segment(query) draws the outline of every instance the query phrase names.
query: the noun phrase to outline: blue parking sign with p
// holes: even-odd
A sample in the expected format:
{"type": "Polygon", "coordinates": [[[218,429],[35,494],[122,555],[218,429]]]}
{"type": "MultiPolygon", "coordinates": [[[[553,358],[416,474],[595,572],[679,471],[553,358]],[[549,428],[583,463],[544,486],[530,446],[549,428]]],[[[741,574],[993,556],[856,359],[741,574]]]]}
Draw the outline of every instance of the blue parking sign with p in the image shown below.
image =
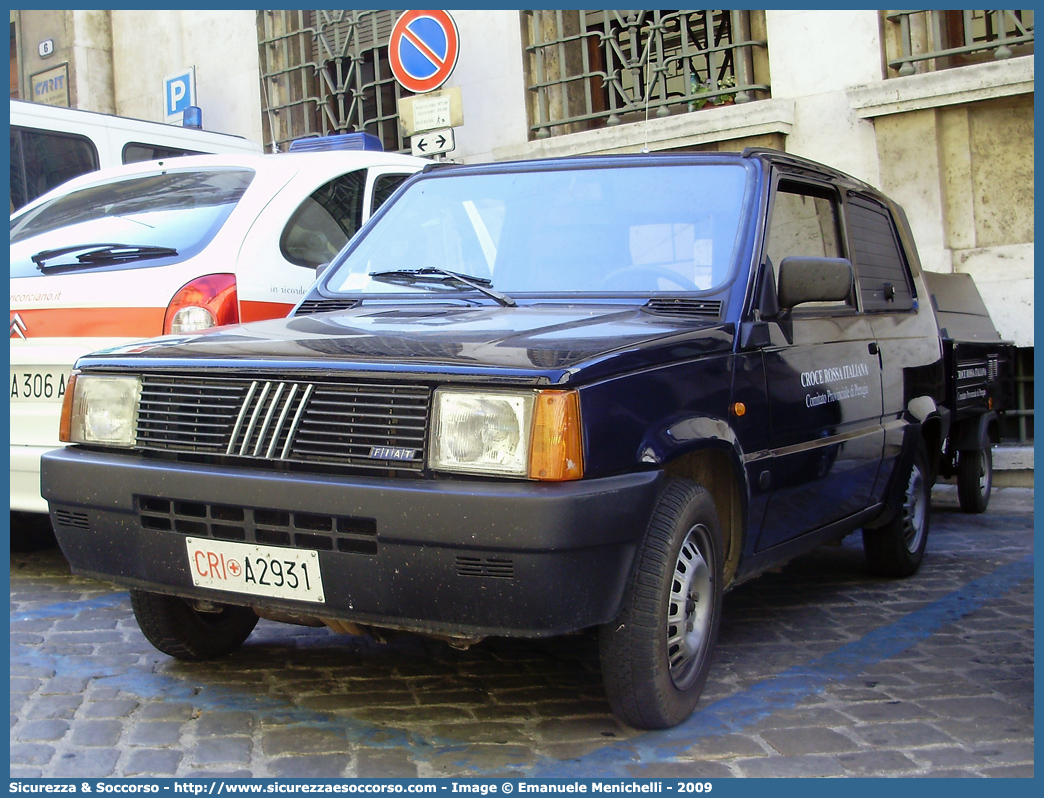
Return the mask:
{"type": "Polygon", "coordinates": [[[182,73],[164,78],[164,93],[165,115],[169,118],[181,115],[188,106],[195,105],[194,69],[190,69],[182,73]]]}

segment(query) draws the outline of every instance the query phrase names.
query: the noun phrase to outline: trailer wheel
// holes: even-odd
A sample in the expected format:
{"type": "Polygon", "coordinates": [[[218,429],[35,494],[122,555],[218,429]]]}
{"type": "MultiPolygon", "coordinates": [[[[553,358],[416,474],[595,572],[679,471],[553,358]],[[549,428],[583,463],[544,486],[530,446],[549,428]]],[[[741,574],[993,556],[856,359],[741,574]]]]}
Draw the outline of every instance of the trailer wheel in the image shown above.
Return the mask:
{"type": "Polygon", "coordinates": [[[958,457],[958,471],[957,476],[958,496],[961,509],[967,513],[983,513],[988,505],[992,484],[993,469],[992,450],[987,447],[978,451],[972,450],[960,451],[958,457]]]}
{"type": "Polygon", "coordinates": [[[143,633],[152,645],[162,652],[179,659],[193,661],[212,659],[230,653],[238,648],[249,636],[259,619],[252,609],[235,605],[213,604],[214,611],[205,612],[195,608],[189,601],[178,597],[131,589],[131,602],[135,617],[143,633]]]}
{"type": "Polygon", "coordinates": [[[691,716],[707,679],[720,620],[723,585],[720,526],[712,498],[704,488],[688,480],[676,479],[669,481],[655,509],[626,588],[620,616],[600,629],[600,659],[607,697],[616,715],[631,726],[647,730],[672,727],[691,716]]]}
{"type": "Polygon", "coordinates": [[[896,577],[906,577],[915,573],[919,568],[925,552],[929,530],[930,516],[930,477],[925,445],[921,442],[915,451],[913,463],[906,480],[901,508],[891,520],[881,527],[862,530],[864,551],[871,571],[879,576],[896,577]]]}

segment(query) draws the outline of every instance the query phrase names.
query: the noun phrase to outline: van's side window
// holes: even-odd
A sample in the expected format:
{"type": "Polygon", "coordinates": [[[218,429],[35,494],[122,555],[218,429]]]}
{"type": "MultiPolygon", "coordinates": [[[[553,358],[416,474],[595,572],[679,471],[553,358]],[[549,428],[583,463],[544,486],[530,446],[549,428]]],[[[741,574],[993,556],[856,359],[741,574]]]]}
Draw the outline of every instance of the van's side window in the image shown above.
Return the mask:
{"type": "Polygon", "coordinates": [[[122,153],[122,164],[130,164],[145,161],[177,157],[182,156],[204,154],[203,152],[181,148],[136,142],[130,142],[124,146],[122,153]]]}
{"type": "Polygon", "coordinates": [[[95,170],[99,168],[98,152],[90,140],[81,136],[44,131],[35,131],[11,127],[10,132],[11,212],[70,179],[95,170]]]}
{"type": "Polygon", "coordinates": [[[366,178],[366,170],[357,170],[340,176],[322,186],[310,195],[294,213],[283,232],[280,241],[280,248],[283,255],[289,262],[313,269],[332,260],[361,226],[366,178]]]}
{"type": "MultiPolygon", "coordinates": [[[[825,258],[844,257],[840,243],[837,204],[832,193],[794,184],[780,183],[773,200],[765,251],[778,282],[780,264],[785,258],[795,256],[825,258]]],[[[798,307],[799,312],[850,309],[853,305],[850,299],[848,302],[827,302],[805,303],[798,307]]]]}
{"type": "Polygon", "coordinates": [[[901,250],[896,230],[889,211],[880,203],[860,195],[848,195],[847,215],[859,290],[864,311],[900,311],[913,309],[913,295],[907,266],[901,250]]]}

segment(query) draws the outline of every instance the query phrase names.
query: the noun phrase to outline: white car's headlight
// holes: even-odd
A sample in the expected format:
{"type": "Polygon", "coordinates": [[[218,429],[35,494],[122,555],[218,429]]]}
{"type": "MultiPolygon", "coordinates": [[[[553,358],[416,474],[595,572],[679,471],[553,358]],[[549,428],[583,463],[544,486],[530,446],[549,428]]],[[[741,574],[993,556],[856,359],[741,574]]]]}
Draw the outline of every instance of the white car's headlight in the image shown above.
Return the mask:
{"type": "Polygon", "coordinates": [[[60,437],[63,441],[77,443],[94,443],[115,446],[130,447],[136,444],[136,427],[141,389],[141,378],[132,377],[77,374],[68,389],[63,414],[60,437]]]}
{"type": "Polygon", "coordinates": [[[435,393],[429,465],[433,470],[488,475],[512,476],[542,480],[560,480],[579,479],[583,473],[582,461],[578,394],[574,391],[531,391],[523,392],[489,391],[443,388],[435,393]]]}

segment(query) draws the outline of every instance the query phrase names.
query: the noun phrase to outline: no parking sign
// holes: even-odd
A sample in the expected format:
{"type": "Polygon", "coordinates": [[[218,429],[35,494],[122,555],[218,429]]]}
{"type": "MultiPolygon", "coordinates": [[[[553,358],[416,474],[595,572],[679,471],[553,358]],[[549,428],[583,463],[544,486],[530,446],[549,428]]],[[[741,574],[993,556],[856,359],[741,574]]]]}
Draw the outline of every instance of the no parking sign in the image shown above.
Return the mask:
{"type": "Polygon", "coordinates": [[[447,12],[410,10],[402,14],[393,27],[389,42],[389,61],[396,80],[406,89],[415,93],[430,92],[440,87],[453,71],[459,52],[459,37],[455,23],[447,12]]]}

